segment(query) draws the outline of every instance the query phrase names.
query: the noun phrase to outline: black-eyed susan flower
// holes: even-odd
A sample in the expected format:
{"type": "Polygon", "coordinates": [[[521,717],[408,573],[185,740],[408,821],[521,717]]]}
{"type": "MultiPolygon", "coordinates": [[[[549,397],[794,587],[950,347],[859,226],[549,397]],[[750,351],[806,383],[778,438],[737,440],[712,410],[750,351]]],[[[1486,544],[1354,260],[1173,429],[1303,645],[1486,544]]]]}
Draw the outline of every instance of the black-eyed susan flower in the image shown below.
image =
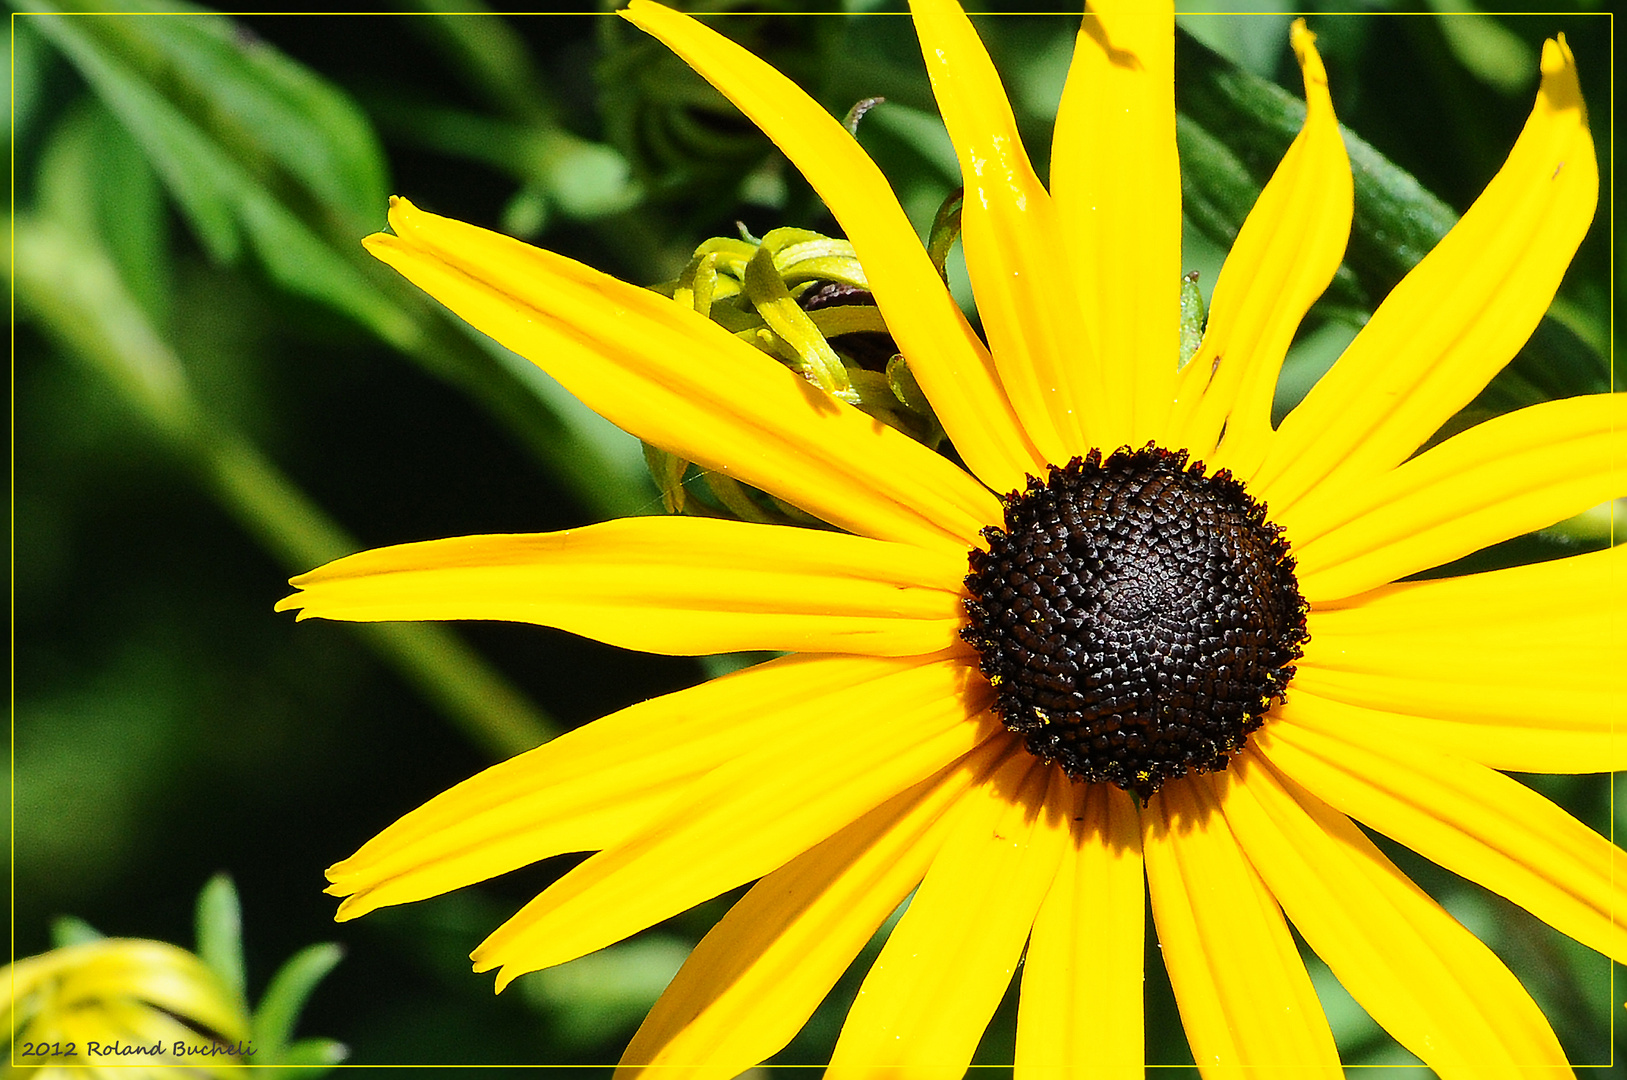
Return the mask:
{"type": "Polygon", "coordinates": [[[785,1046],[875,930],[915,890],[847,1016],[831,1066],[959,1073],[1022,964],[1016,1064],[1026,1077],[1069,1066],[1140,1074],[1145,896],[1196,1061],[1210,1074],[1236,1066],[1293,1066],[1339,1076],[1339,1057],[1289,925],[1395,1039],[1443,1074],[1480,1077],[1566,1063],[1546,1019],[1504,965],[1384,856],[1356,822],[1507,898],[1588,947],[1627,961],[1620,851],[1504,771],[1605,772],[1627,761],[1610,675],[1627,581],[1620,549],[1432,581],[1409,577],[1627,493],[1623,394],[1555,400],[1495,418],[1419,450],[1517,352],[1546,308],[1595,210],[1598,177],[1572,58],[1562,39],[1545,44],[1537,104],[1505,165],[1457,227],[1389,296],[1327,376],[1274,428],[1271,394],[1293,331],[1339,266],[1351,222],[1352,178],[1311,34],[1295,28],[1309,115],[1229,253],[1198,353],[1179,367],[1180,208],[1168,5],[1097,3],[1081,29],[1056,124],[1048,186],[1031,170],[994,68],[965,16],[947,0],[913,4],[919,42],[964,174],[963,244],[983,333],[967,324],[879,172],[842,126],[769,66],[684,16],[635,0],[625,16],[670,46],[766,132],[818,190],[852,244],[880,313],[959,461],[847,406],[693,310],[542,250],[396,202],[371,252],[655,448],[760,489],[840,530],[673,517],[627,519],[549,535],[468,537],[362,552],[304,576],[285,606],[332,619],[504,619],[545,623],[630,648],[677,653],[775,649],[792,655],[619,712],[476,776],[411,813],[329,872],[344,918],[447,891],[561,852],[597,851],[496,930],[473,956],[499,983],[608,945],[728,889],[760,879],[697,948],[628,1047],[624,1061],[729,1077],[785,1046]]]}

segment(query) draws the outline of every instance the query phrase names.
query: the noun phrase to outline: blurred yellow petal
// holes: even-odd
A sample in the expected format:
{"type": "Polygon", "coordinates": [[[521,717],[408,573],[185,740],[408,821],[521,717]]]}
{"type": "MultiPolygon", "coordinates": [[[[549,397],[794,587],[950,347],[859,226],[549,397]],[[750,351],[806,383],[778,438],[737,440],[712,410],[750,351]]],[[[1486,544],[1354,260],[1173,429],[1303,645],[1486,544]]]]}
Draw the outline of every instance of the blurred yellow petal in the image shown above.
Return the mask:
{"type": "Polygon", "coordinates": [[[1353,205],[1353,178],[1328,89],[1326,72],[1302,19],[1296,21],[1290,38],[1301,66],[1308,109],[1305,123],[1247,217],[1216,281],[1202,345],[1178,378],[1174,427],[1178,442],[1213,464],[1248,476],[1259,463],[1271,434],[1271,406],[1282,363],[1302,319],[1330,282],[1342,260],[1350,230],[1353,205]]]}
{"type": "Polygon", "coordinates": [[[1341,984],[1395,1039],[1446,1080],[1525,1076],[1527,1068],[1567,1069],[1565,1055],[1541,1011],[1501,961],[1395,867],[1351,821],[1302,788],[1280,778],[1249,749],[1214,781],[1227,821],[1262,880],[1310,947],[1326,962],[1341,984]]]}
{"type": "Polygon", "coordinates": [[[359,621],[477,619],[513,620],[556,627],[626,648],[689,655],[742,650],[837,652],[873,655],[910,655],[937,651],[957,644],[966,553],[917,547],[829,532],[701,518],[629,518],[551,534],[475,536],[402,545],[355,554],[292,580],[300,592],[278,606],[302,608],[300,616],[359,621]]]}
{"type": "Polygon", "coordinates": [[[1295,1076],[1343,1077],[1331,1032],[1278,905],[1227,825],[1209,776],[1196,776],[1166,784],[1142,813],[1144,856],[1153,915],[1168,972],[1193,1056],[1206,1080],[1227,1076],[1248,1077],[1258,1068],[1293,1068],[1295,1076]]]}
{"type": "Polygon", "coordinates": [[[1074,350],[1070,363],[1077,366],[1080,403],[1088,419],[1085,430],[1093,445],[1110,450],[1122,445],[1139,446],[1166,435],[1179,349],[1178,323],[1181,264],[1181,192],[1175,137],[1173,17],[1169,0],[1152,3],[1095,3],[1084,17],[1056,119],[1050,175],[1061,244],[1072,267],[1079,294],[1079,320],[1089,328],[1096,348],[1074,350]]]}
{"type": "Polygon", "coordinates": [[[1501,171],[1442,242],[1398,284],[1336,364],[1285,419],[1256,478],[1260,494],[1278,515],[1312,489],[1349,491],[1407,458],[1516,354],[1543,315],[1595,212],[1598,186],[1597,164],[1572,56],[1562,37],[1543,46],[1543,77],[1534,110],[1501,171]]]}
{"type": "Polygon", "coordinates": [[[1028,435],[1048,463],[1064,463],[1094,445],[1083,414],[1089,390],[1079,375],[1092,364],[1091,328],[1082,321],[1069,259],[1058,243],[1058,221],[1049,195],[1032,170],[999,76],[966,16],[952,0],[918,0],[910,5],[933,92],[959,158],[965,192],[962,214],[962,242],[979,313],[1000,378],[1028,435]]]}
{"type": "Polygon", "coordinates": [[[5,970],[5,981],[15,1004],[34,994],[42,995],[37,1004],[59,1010],[95,1012],[119,1000],[138,1002],[146,1009],[162,1009],[233,1040],[248,1037],[247,1022],[242,1006],[204,962],[192,953],[165,942],[130,938],[107,938],[57,949],[18,961],[5,970]]]}
{"type": "Polygon", "coordinates": [[[1334,483],[1274,517],[1289,533],[1298,562],[1301,593],[1314,604],[1349,597],[1444,563],[1495,543],[1557,522],[1627,492],[1627,394],[1600,394],[1547,402],[1488,420],[1443,442],[1384,475],[1350,489],[1334,483]]]}
{"type": "Polygon", "coordinates": [[[1338,714],[1302,710],[1282,717],[1256,735],[1255,747],[1280,772],[1357,821],[1522,907],[1561,932],[1619,961],[1627,960],[1627,928],[1620,924],[1619,913],[1627,910],[1627,855],[1545,798],[1499,772],[1389,736],[1385,729],[1370,730],[1344,722],[1338,714]]]}
{"type": "Polygon", "coordinates": [[[17,961],[0,972],[0,983],[9,987],[12,1047],[24,1046],[8,1075],[63,1076],[222,1076],[239,1072],[242,1062],[241,1045],[254,1039],[246,1005],[199,956],[163,942],[141,939],[102,938],[68,946],[17,961]]]}
{"type": "Polygon", "coordinates": [[[757,883],[698,945],[626,1049],[619,1077],[630,1078],[652,1069],[683,1068],[690,1080],[729,1080],[786,1046],[875,932],[920,881],[935,858],[955,809],[971,784],[979,783],[1008,747],[1002,740],[991,740],[940,773],[883,804],[757,883]]]}
{"type": "Polygon", "coordinates": [[[1011,982],[1036,913],[1071,842],[1072,786],[1062,771],[1018,751],[969,794],[913,900],[866,977],[833,1052],[828,1075],[834,1078],[869,1076],[963,1076],[990,1019],[1011,982]]]}
{"type": "Polygon", "coordinates": [[[971,477],[922,445],[825,393],[691,309],[557,255],[486,230],[418,210],[404,199],[395,198],[388,219],[396,234],[369,236],[366,248],[482,332],[542,367],[597,413],[662,449],[761,488],[839,527],[865,536],[965,549],[998,511],[994,498],[971,477]]]}
{"type": "Polygon", "coordinates": [[[501,966],[499,989],[518,975],[586,954],[777,868],[903,790],[923,781],[1001,730],[985,713],[989,695],[961,659],[918,660],[852,691],[838,691],[787,717],[739,756],[720,763],[640,834],[582,863],[489,936],[473,954],[478,971],[501,966]]]}
{"type": "Polygon", "coordinates": [[[840,657],[793,657],[777,660],[624,709],[475,775],[404,816],[328,871],[331,893],[347,897],[337,914],[340,919],[355,918],[378,907],[417,900],[477,882],[554,855],[613,847],[646,829],[695,782],[721,763],[744,755],[781,728],[847,705],[854,695],[864,695],[872,683],[916,666],[917,661],[840,657]]]}
{"type": "Polygon", "coordinates": [[[634,0],[621,15],[662,41],[709,81],[768,135],[817,191],[854,246],[887,327],[956,448],[973,472],[998,492],[1019,488],[1026,474],[1039,472],[1045,460],[1028,440],[995,373],[992,360],[945,287],[883,175],[843,125],[771,66],[694,20],[646,0],[634,0]]]}
{"type": "Polygon", "coordinates": [[[1101,1080],[1142,1080],[1145,1073],[1144,998],[1145,900],[1139,819],[1131,795],[1106,784],[1077,786],[1070,848],[1065,850],[1053,884],[1037,914],[1023,966],[1015,1061],[1016,1080],[1041,1080],[1066,1075],[1101,1080]]]}

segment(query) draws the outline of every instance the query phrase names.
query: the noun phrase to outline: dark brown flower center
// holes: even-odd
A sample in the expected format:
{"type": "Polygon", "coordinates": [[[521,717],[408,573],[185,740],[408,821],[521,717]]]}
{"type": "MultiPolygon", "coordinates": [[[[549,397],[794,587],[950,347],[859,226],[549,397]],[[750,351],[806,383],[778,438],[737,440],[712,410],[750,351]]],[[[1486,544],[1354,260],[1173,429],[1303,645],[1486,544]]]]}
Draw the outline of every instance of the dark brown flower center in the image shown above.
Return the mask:
{"type": "Polygon", "coordinates": [[[1030,753],[1057,762],[1077,781],[1112,783],[1146,800],[1166,782],[1189,774],[1223,769],[1287,688],[1304,643],[1306,606],[1298,589],[1288,543],[1261,505],[1225,470],[1205,476],[1204,465],[1150,444],[1141,450],[1119,449],[1104,460],[1095,450],[1004,498],[1005,526],[984,529],[989,551],[971,551],[964,637],[980,653],[982,670],[997,692],[995,709],[1010,730],[1023,734],[1030,753]]]}

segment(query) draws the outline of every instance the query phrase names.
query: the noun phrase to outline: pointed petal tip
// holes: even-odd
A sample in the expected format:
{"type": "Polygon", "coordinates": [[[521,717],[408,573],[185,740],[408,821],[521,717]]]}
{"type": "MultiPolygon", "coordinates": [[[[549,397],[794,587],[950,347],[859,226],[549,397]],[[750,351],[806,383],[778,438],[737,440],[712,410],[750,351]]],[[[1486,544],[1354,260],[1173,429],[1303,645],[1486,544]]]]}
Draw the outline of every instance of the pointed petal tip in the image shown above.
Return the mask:
{"type": "Polygon", "coordinates": [[[1543,75],[1555,74],[1563,68],[1575,66],[1574,56],[1565,34],[1561,31],[1555,38],[1544,41],[1540,65],[1543,75]]]}
{"type": "Polygon", "coordinates": [[[650,23],[655,20],[670,18],[675,20],[690,21],[690,16],[652,0],[629,0],[628,5],[616,11],[617,15],[641,29],[650,32],[650,23]]]}
{"type": "Polygon", "coordinates": [[[395,238],[390,237],[389,234],[376,234],[367,240],[383,240],[388,241],[400,237],[404,237],[413,224],[413,219],[422,213],[407,197],[392,194],[389,198],[387,217],[389,227],[395,232],[395,238]]]}
{"type": "MultiPolygon", "coordinates": [[[[351,895],[344,898],[335,912],[334,917],[335,922],[347,922],[358,918],[374,909],[361,901],[359,895],[351,895]]],[[[337,895],[334,890],[342,887],[334,885],[324,892],[337,895]]]]}
{"type": "MultiPolygon", "coordinates": [[[[371,253],[376,245],[396,239],[390,234],[381,231],[364,237],[361,241],[363,247],[371,253]]],[[[391,194],[388,198],[387,215],[387,221],[396,211],[398,204],[404,205],[409,212],[413,208],[411,203],[402,196],[391,194]]]]}
{"type": "Polygon", "coordinates": [[[1540,63],[1542,79],[1538,94],[1539,102],[1544,101],[1555,111],[1578,110],[1585,120],[1585,104],[1581,95],[1577,64],[1565,36],[1562,32],[1556,38],[1544,41],[1540,63]]]}
{"type": "Polygon", "coordinates": [[[518,968],[512,964],[507,964],[491,955],[488,939],[469,954],[473,972],[480,974],[496,969],[497,973],[494,984],[494,994],[499,994],[521,975],[526,974],[528,969],[518,968]]]}
{"type": "Polygon", "coordinates": [[[1304,18],[1298,18],[1292,23],[1290,31],[1290,43],[1308,86],[1313,83],[1325,87],[1328,82],[1326,71],[1315,44],[1318,35],[1308,29],[1304,18]]]}

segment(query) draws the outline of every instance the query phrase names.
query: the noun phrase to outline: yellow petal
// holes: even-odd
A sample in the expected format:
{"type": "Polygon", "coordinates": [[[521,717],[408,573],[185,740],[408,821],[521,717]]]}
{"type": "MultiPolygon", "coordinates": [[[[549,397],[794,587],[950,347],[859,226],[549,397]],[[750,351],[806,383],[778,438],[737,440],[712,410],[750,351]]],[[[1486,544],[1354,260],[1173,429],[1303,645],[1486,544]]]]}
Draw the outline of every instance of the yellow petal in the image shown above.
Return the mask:
{"type": "Polygon", "coordinates": [[[18,961],[4,970],[5,984],[21,1011],[26,999],[60,1013],[84,1012],[93,1020],[120,1000],[143,1003],[139,1015],[163,1010],[233,1040],[247,1036],[247,1020],[240,1006],[215,973],[195,955],[168,943],[143,939],[105,938],[57,949],[18,961]]]}
{"type": "Polygon", "coordinates": [[[852,690],[837,690],[805,705],[781,710],[782,725],[763,733],[755,745],[698,780],[647,829],[581,864],[495,931],[474,953],[477,971],[500,966],[499,989],[520,974],[569,960],[621,939],[740,884],[771,872],[900,792],[924,780],[1002,730],[984,712],[990,696],[985,682],[959,658],[918,662],[852,690]]]}
{"type": "Polygon", "coordinates": [[[1257,493],[1279,514],[1306,492],[1330,486],[1346,491],[1407,458],[1515,355],[1544,313],[1595,211],[1598,185],[1597,167],[1572,55],[1562,39],[1545,43],[1542,58],[1543,79],[1534,110],[1502,169],[1454,229],[1392,292],[1340,359],[1284,421],[1256,480],[1257,493]]]}
{"type": "Polygon", "coordinates": [[[1522,1067],[1568,1068],[1564,1054],[1540,1009],[1497,957],[1396,868],[1351,821],[1308,792],[1280,778],[1249,749],[1214,779],[1227,819],[1249,859],[1306,942],[1326,962],[1341,984],[1395,1039],[1446,1080],[1525,1076],[1522,1067]]]}
{"type": "Polygon", "coordinates": [[[596,412],[662,449],[766,490],[833,524],[864,536],[967,548],[984,525],[999,518],[997,500],[966,473],[913,440],[833,398],[691,309],[552,253],[492,232],[418,210],[398,197],[389,211],[394,234],[368,237],[365,247],[476,328],[544,368],[596,412]]]}
{"type": "Polygon", "coordinates": [[[1483,547],[1559,521],[1627,492],[1627,394],[1599,394],[1548,402],[1496,417],[1457,435],[1387,473],[1357,485],[1335,482],[1272,517],[1287,530],[1299,565],[1300,590],[1313,604],[1349,597],[1465,555],[1483,547]]]}
{"type": "Polygon", "coordinates": [[[1026,474],[1040,472],[1044,460],[1027,439],[996,376],[991,359],[936,272],[885,178],[845,128],[793,83],[763,61],[694,20],[646,0],[635,0],[621,15],[662,41],[727,97],[770,137],[817,191],[854,246],[887,327],[964,462],[991,487],[1002,492],[1020,487],[1026,474]]]}
{"type": "Polygon", "coordinates": [[[1627,731],[1616,731],[1625,701],[1618,671],[1624,648],[1622,611],[1627,610],[1627,545],[1605,551],[1456,578],[1395,584],[1360,596],[1337,608],[1312,610],[1307,623],[1311,639],[1294,681],[1291,705],[1299,705],[1303,693],[1392,715],[1393,721],[1431,745],[1497,768],[1531,772],[1603,771],[1627,768],[1627,731]]]}
{"type": "Polygon", "coordinates": [[[1499,772],[1391,736],[1384,728],[1371,730],[1339,722],[1340,717],[1301,710],[1290,716],[1285,714],[1254,737],[1260,752],[1282,773],[1358,821],[1521,906],[1561,932],[1619,961],[1627,958],[1627,929],[1619,924],[1620,912],[1627,911],[1627,855],[1545,798],[1499,772]]]}
{"type": "MultiPolygon", "coordinates": [[[[206,1057],[196,1054],[176,1054],[174,1045],[179,1042],[185,1047],[207,1047],[214,1041],[181,1019],[136,997],[81,1004],[79,1008],[65,1008],[52,1017],[58,1022],[53,1042],[75,1044],[90,1068],[29,1070],[26,1074],[46,1080],[104,1080],[166,1080],[179,1074],[186,1076],[242,1076],[242,1064],[232,1056],[206,1057]],[[157,1055],[132,1058],[117,1054],[90,1056],[93,1042],[106,1052],[113,1045],[160,1047],[157,1055]]],[[[241,1036],[230,1037],[228,1044],[248,1036],[244,1029],[241,1036]]]]}
{"type": "Polygon", "coordinates": [[[1060,770],[1018,750],[984,782],[967,795],[938,856],[863,983],[835,1046],[827,1076],[839,1080],[863,1076],[962,1077],[984,1030],[1010,984],[1034,918],[1070,839],[1069,821],[1073,805],[1072,784],[1060,770]]]}
{"type": "Polygon", "coordinates": [[[1095,3],[1079,32],[1055,127],[1050,176],[1061,241],[1074,270],[1081,319],[1091,330],[1096,348],[1075,355],[1090,439],[1099,447],[1138,446],[1166,436],[1179,348],[1178,321],[1181,262],[1181,192],[1175,137],[1173,12],[1168,0],[1151,4],[1095,3]]]}
{"type": "Polygon", "coordinates": [[[1193,1057],[1207,1080],[1222,1076],[1249,1077],[1257,1067],[1292,1067],[1296,1076],[1343,1077],[1332,1036],[1305,967],[1277,905],[1228,826],[1208,776],[1193,776],[1163,786],[1142,813],[1144,856],[1153,914],[1164,958],[1193,1057]]]}
{"type": "Polygon", "coordinates": [[[921,880],[939,850],[954,808],[971,785],[980,781],[1008,747],[1004,740],[990,740],[950,767],[872,811],[756,884],[699,944],[628,1045],[618,1077],[631,1078],[650,1068],[683,1067],[687,1080],[729,1080],[780,1050],[792,1039],[882,923],[921,880]]]}
{"type": "Polygon", "coordinates": [[[690,785],[723,762],[742,756],[804,712],[834,707],[878,680],[915,665],[915,660],[791,656],[623,709],[484,771],[441,794],[392,824],[352,856],[329,869],[330,893],[348,897],[339,909],[339,919],[355,918],[375,908],[435,896],[558,854],[614,847],[650,826],[690,785]]]}
{"type": "MultiPolygon", "coordinates": [[[[1552,723],[1534,723],[1521,716],[1497,716],[1498,711],[1516,712],[1497,699],[1496,689],[1481,695],[1465,689],[1468,700],[1485,702],[1487,715],[1459,719],[1417,715],[1409,705],[1386,709],[1344,701],[1343,687],[1321,674],[1303,684],[1296,678],[1288,699],[1276,713],[1292,723],[1315,717],[1315,723],[1338,731],[1354,725],[1396,740],[1410,741],[1427,748],[1499,770],[1566,774],[1607,772],[1627,768],[1627,732],[1620,723],[1622,694],[1619,690],[1605,712],[1567,713],[1552,723]]],[[[1412,684],[1422,690],[1426,684],[1412,684]]]]}
{"type": "Polygon", "coordinates": [[[962,241],[978,311],[1002,382],[1028,435],[1048,462],[1063,463],[1092,446],[1082,412],[1089,388],[1080,384],[1080,370],[1087,370],[1094,348],[1080,314],[1069,261],[1058,244],[1058,224],[1050,196],[1031,168],[999,77],[967,17],[952,0],[920,0],[910,5],[934,95],[959,157],[965,194],[962,216],[962,241]]]}
{"type": "Polygon", "coordinates": [[[1037,915],[1024,962],[1018,1020],[1015,1063],[1016,1080],[1038,1080],[1070,1075],[1100,1079],[1143,1080],[1145,1072],[1143,994],[1145,934],[1145,897],[1139,821],[1131,796],[1109,784],[1076,785],[1071,847],[1065,851],[1055,879],[1037,915]]]}
{"type": "Polygon", "coordinates": [[[1329,93],[1326,72],[1302,19],[1294,22],[1291,41],[1301,66],[1308,110],[1305,123],[1245,221],[1217,279],[1202,345],[1177,381],[1176,441],[1201,458],[1210,458],[1224,430],[1225,445],[1212,462],[1247,477],[1260,461],[1271,433],[1271,406],[1282,362],[1304,315],[1330,282],[1343,257],[1351,225],[1353,202],[1352,174],[1329,93]]]}
{"type": "Polygon", "coordinates": [[[953,647],[964,619],[961,598],[966,555],[823,531],[713,519],[666,517],[624,519],[551,534],[473,536],[409,544],[357,553],[292,580],[303,591],[282,601],[278,608],[303,607],[300,616],[360,621],[472,619],[512,620],[552,626],[627,648],[666,653],[699,654],[744,650],[836,652],[875,655],[915,655],[953,647]]]}

